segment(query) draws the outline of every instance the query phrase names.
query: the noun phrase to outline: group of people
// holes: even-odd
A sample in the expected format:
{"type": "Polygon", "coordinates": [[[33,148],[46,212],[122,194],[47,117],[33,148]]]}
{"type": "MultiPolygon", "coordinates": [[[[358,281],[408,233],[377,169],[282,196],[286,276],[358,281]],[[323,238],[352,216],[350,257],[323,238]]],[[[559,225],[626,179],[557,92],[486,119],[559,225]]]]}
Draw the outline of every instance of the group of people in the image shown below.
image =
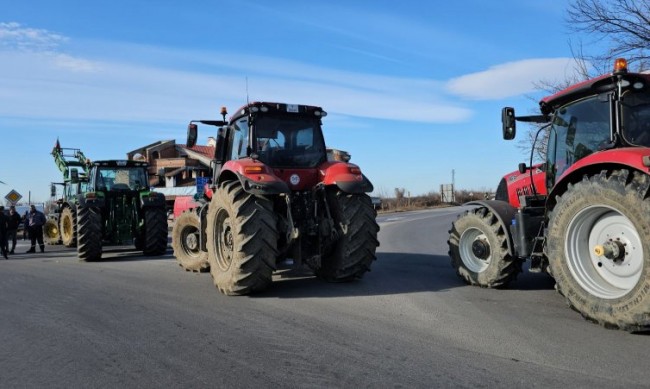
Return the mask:
{"type": "Polygon", "coordinates": [[[17,230],[22,221],[24,224],[24,228],[28,235],[31,241],[31,247],[26,253],[32,253],[36,252],[36,243],[38,243],[41,252],[44,252],[45,245],[43,239],[43,227],[46,221],[45,215],[41,212],[37,210],[35,206],[31,204],[29,212],[22,218],[16,211],[15,206],[10,206],[8,215],[4,212],[4,206],[0,206],[0,250],[3,257],[8,260],[8,254],[14,254],[17,241],[17,230]],[[9,250],[9,242],[11,242],[11,250],[9,250]]]}

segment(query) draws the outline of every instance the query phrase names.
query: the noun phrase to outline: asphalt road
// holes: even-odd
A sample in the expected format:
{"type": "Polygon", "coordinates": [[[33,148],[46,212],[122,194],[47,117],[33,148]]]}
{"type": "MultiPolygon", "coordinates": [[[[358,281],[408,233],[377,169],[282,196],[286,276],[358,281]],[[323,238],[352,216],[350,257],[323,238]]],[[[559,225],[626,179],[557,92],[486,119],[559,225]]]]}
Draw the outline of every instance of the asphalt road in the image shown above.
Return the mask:
{"type": "Polygon", "coordinates": [[[547,275],[524,273],[508,290],[489,290],[467,286],[455,275],[447,255],[447,232],[461,207],[379,216],[381,246],[372,270],[362,281],[344,284],[326,284],[304,273],[278,274],[268,292],[250,297],[229,297],[221,295],[212,284],[209,274],[184,273],[170,253],[162,257],[144,257],[124,247],[108,252],[103,262],[79,263],[74,250],[48,245],[46,254],[24,254],[26,244],[21,241],[18,254],[0,262],[0,388],[231,387],[342,387],[346,388],[515,387],[629,388],[650,386],[649,352],[650,336],[609,330],[588,322],[566,306],[547,275]]]}

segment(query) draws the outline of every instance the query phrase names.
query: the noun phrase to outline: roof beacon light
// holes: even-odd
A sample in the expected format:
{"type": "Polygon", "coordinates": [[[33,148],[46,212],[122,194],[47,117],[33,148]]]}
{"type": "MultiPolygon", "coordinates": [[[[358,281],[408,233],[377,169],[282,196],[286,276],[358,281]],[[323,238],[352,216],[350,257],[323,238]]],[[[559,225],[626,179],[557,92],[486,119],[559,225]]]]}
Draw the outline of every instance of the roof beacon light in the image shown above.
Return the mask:
{"type": "Polygon", "coordinates": [[[614,74],[627,73],[627,63],[626,59],[622,58],[618,58],[615,60],[614,67],[614,74]]]}

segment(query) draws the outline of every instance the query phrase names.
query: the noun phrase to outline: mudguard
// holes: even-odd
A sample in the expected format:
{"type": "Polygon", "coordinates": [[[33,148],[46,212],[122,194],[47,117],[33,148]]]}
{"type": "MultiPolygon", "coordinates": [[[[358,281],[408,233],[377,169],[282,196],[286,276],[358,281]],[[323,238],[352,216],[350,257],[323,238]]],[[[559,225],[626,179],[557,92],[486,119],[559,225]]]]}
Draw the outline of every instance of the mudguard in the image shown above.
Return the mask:
{"type": "Polygon", "coordinates": [[[362,174],[360,168],[355,164],[343,162],[327,162],[320,167],[321,182],[325,185],[334,185],[344,192],[349,193],[367,193],[371,192],[375,189],[372,184],[366,176],[362,174]]]}
{"type": "Polygon", "coordinates": [[[142,192],[140,196],[142,207],[156,207],[165,206],[165,197],[163,193],[157,192],[142,192]]]}
{"type": "Polygon", "coordinates": [[[580,181],[586,175],[598,174],[603,170],[609,170],[626,168],[647,173],[650,165],[650,149],[638,147],[629,147],[600,151],[589,155],[581,159],[573,164],[556,180],[555,184],[549,194],[549,200],[553,201],[557,195],[563,193],[566,189],[569,183],[574,183],[580,181]]]}
{"type": "Polygon", "coordinates": [[[507,202],[498,200],[479,200],[465,203],[462,205],[467,206],[474,205],[487,208],[489,210],[496,216],[507,237],[507,245],[508,253],[513,256],[517,255],[514,246],[513,238],[510,230],[510,226],[517,212],[517,209],[507,202]]]}
{"type": "Polygon", "coordinates": [[[225,163],[221,171],[219,181],[230,178],[237,178],[246,192],[257,195],[275,195],[290,192],[288,185],[274,174],[266,165],[258,161],[248,158],[232,160],[225,163]]]}
{"type": "Polygon", "coordinates": [[[77,198],[79,198],[79,202],[78,207],[90,206],[93,207],[103,207],[105,203],[105,199],[102,193],[101,195],[94,197],[86,197],[91,193],[86,193],[85,195],[81,195],[77,198]]]}

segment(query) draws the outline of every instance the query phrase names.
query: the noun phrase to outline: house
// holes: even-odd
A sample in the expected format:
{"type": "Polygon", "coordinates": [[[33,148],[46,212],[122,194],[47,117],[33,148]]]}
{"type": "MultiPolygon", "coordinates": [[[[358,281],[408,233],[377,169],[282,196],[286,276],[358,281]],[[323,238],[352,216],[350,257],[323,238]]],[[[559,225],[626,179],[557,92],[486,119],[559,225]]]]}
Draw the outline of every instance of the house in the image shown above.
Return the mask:
{"type": "Polygon", "coordinates": [[[214,138],[210,136],[206,145],[196,145],[190,148],[183,144],[176,144],[175,140],[162,140],[126,153],[128,160],[146,161],[149,165],[149,185],[157,191],[165,194],[168,203],[172,205],[176,196],[183,195],[192,195],[196,192],[197,178],[205,177],[206,179],[211,177],[211,171],[210,162],[214,157],[216,143],[214,138]]]}

